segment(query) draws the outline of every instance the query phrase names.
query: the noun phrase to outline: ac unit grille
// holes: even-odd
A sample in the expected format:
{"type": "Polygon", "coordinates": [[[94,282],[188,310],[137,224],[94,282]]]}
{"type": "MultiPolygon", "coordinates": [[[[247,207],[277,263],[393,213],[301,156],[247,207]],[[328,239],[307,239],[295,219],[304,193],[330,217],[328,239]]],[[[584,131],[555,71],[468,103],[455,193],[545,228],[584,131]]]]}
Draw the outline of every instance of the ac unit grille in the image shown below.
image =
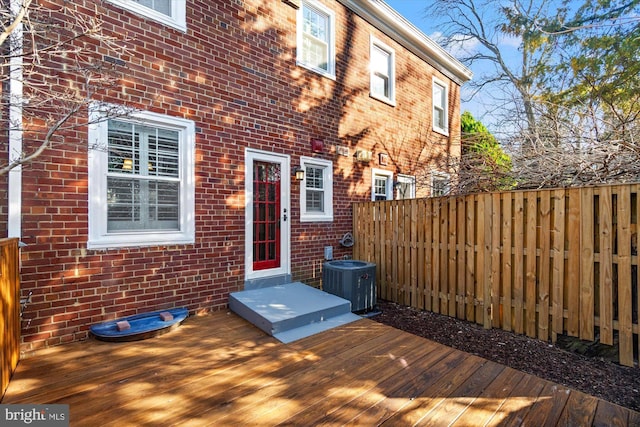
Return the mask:
{"type": "Polygon", "coordinates": [[[351,302],[351,311],[354,312],[373,309],[376,303],[375,268],[376,264],[360,261],[350,261],[331,261],[324,263],[322,276],[323,282],[323,290],[327,292],[348,300],[351,302]]]}

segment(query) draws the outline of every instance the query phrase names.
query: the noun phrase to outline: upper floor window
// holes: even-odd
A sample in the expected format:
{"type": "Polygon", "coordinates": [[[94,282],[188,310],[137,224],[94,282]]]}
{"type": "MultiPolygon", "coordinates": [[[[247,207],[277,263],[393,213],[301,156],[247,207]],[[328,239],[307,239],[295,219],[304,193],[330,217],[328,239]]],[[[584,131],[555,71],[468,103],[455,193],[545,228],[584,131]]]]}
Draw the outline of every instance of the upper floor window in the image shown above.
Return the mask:
{"type": "Polygon", "coordinates": [[[395,54],[393,50],[378,40],[372,37],[370,49],[370,76],[371,96],[375,98],[394,105],[395,101],[395,54]]]}
{"type": "Polygon", "coordinates": [[[325,221],[333,221],[333,177],[332,162],[325,160],[306,157],[301,157],[301,166],[305,172],[305,177],[301,184],[301,192],[300,196],[301,210],[300,222],[325,221]]]}
{"type": "Polygon", "coordinates": [[[98,248],[166,244],[193,243],[195,234],[194,217],[194,169],[193,165],[194,143],[194,125],[192,121],[149,113],[140,113],[124,118],[100,120],[100,112],[92,112],[92,124],[89,130],[89,248],[98,248]]]}
{"type": "Polygon", "coordinates": [[[448,135],[448,90],[446,84],[443,82],[434,78],[432,82],[433,88],[432,94],[433,110],[433,129],[438,132],[443,134],[448,135]]]}
{"type": "Polygon", "coordinates": [[[297,63],[300,65],[331,78],[335,78],[335,14],[317,1],[315,0],[303,0],[301,6],[298,10],[297,47],[297,63]]]}
{"type": "Polygon", "coordinates": [[[382,170],[373,168],[372,171],[372,199],[370,199],[374,201],[387,200],[393,200],[393,173],[389,171],[382,170]]]}
{"type": "Polygon", "coordinates": [[[397,181],[394,185],[396,194],[396,199],[410,199],[416,197],[416,180],[414,176],[402,175],[398,175],[397,181]]]}
{"type": "Polygon", "coordinates": [[[186,31],[186,0],[106,0],[109,2],[141,15],[178,29],[182,31],[186,31]]]}
{"type": "Polygon", "coordinates": [[[450,191],[450,176],[443,172],[431,172],[431,196],[436,197],[448,195],[450,191]]]}

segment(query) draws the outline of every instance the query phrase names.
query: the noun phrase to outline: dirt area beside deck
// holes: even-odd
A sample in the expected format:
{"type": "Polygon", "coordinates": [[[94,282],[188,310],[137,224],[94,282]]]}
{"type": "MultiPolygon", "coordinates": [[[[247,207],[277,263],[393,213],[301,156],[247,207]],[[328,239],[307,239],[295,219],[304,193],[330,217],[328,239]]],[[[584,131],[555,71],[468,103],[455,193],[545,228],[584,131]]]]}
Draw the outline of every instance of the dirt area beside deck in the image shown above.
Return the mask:
{"type": "Polygon", "coordinates": [[[383,312],[371,319],[431,340],[508,366],[553,382],[558,383],[608,401],[640,412],[640,368],[623,367],[602,357],[587,356],[566,350],[554,344],[497,329],[485,329],[480,325],[446,316],[414,309],[380,300],[377,307],[383,312]]]}

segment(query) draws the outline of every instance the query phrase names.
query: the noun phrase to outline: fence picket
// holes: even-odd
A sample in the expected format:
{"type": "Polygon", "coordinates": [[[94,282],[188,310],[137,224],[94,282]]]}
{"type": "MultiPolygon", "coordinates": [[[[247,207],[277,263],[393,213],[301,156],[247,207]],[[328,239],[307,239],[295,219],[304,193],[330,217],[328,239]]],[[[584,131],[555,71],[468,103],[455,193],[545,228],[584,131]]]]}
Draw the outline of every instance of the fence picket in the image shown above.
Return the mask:
{"type": "Polygon", "coordinates": [[[638,335],[637,344],[638,345],[636,350],[640,360],[640,279],[639,281],[640,273],[640,254],[638,250],[638,240],[640,233],[640,185],[634,185],[633,187],[635,191],[635,203],[632,207],[635,207],[635,227],[634,232],[631,237],[631,243],[632,247],[631,249],[632,257],[632,262],[635,261],[636,270],[635,281],[632,285],[635,289],[636,301],[635,300],[636,314],[636,323],[634,326],[634,333],[638,335]]]}
{"type": "Polygon", "coordinates": [[[565,256],[564,252],[565,242],[565,191],[561,189],[552,192],[553,208],[552,247],[551,252],[553,257],[552,262],[551,288],[552,294],[552,326],[551,324],[552,341],[556,341],[558,335],[563,334],[564,328],[564,284],[565,256]]]}
{"type": "Polygon", "coordinates": [[[516,192],[514,198],[514,244],[514,272],[513,287],[514,307],[513,324],[515,332],[520,334],[524,333],[524,287],[525,283],[524,268],[524,252],[525,242],[524,238],[525,234],[524,221],[524,196],[523,192],[516,192]]]}
{"type": "Polygon", "coordinates": [[[486,225],[485,219],[486,215],[485,206],[485,195],[479,195],[477,202],[477,213],[478,219],[476,231],[477,246],[476,257],[476,276],[475,293],[477,302],[475,313],[475,319],[477,323],[484,324],[485,317],[484,312],[485,303],[484,299],[486,286],[490,282],[486,280],[485,273],[487,271],[487,263],[485,247],[486,239],[485,229],[486,225]]]}
{"type": "Polygon", "coordinates": [[[432,310],[436,313],[440,313],[440,303],[439,298],[441,274],[440,265],[440,248],[441,244],[440,235],[440,216],[441,206],[440,208],[441,199],[434,199],[433,204],[432,231],[433,235],[432,264],[432,310]]]}
{"type": "Polygon", "coordinates": [[[503,195],[502,208],[502,221],[501,228],[503,232],[502,239],[502,262],[501,285],[503,301],[502,305],[503,309],[502,322],[502,328],[507,331],[512,331],[512,284],[513,280],[512,273],[513,269],[512,250],[513,215],[512,210],[512,199],[513,193],[506,193],[503,195]]]}
{"type": "Polygon", "coordinates": [[[490,274],[491,288],[491,323],[492,327],[499,328],[502,324],[500,304],[501,293],[500,286],[501,256],[501,195],[498,193],[494,193],[491,198],[492,206],[490,232],[491,230],[491,244],[490,248],[491,264],[490,274]]]}
{"type": "Polygon", "coordinates": [[[405,233],[404,240],[404,273],[405,295],[405,305],[411,305],[411,301],[413,297],[411,293],[412,285],[412,263],[411,265],[412,257],[412,231],[414,234],[416,229],[412,228],[413,223],[412,219],[413,215],[411,211],[411,200],[404,200],[403,204],[404,206],[405,233]]]}
{"type": "Polygon", "coordinates": [[[439,259],[440,265],[439,291],[440,313],[444,314],[448,314],[448,300],[447,298],[449,294],[448,285],[448,276],[449,272],[448,267],[448,235],[449,213],[448,207],[450,198],[442,199],[442,203],[440,205],[440,221],[439,225],[440,237],[439,235],[440,249],[439,259]]]}
{"type": "Polygon", "coordinates": [[[567,317],[566,326],[568,335],[575,337],[579,336],[580,312],[580,239],[581,235],[580,224],[580,218],[582,217],[580,199],[580,191],[577,189],[570,189],[568,193],[569,201],[569,211],[566,231],[568,236],[567,241],[568,245],[567,252],[567,271],[565,277],[565,281],[567,317]]]}
{"type": "Polygon", "coordinates": [[[595,336],[594,326],[595,324],[595,265],[594,267],[596,234],[595,231],[595,220],[594,216],[595,210],[595,196],[593,188],[585,188],[581,193],[581,257],[580,280],[580,338],[584,340],[593,341],[595,336]]]}
{"type": "Polygon", "coordinates": [[[634,359],[633,354],[632,309],[632,305],[626,302],[632,300],[631,250],[631,198],[629,186],[616,187],[617,196],[617,270],[618,274],[617,278],[618,290],[616,303],[618,308],[619,334],[619,356],[621,365],[633,366],[634,359]]]}
{"type": "Polygon", "coordinates": [[[416,283],[417,303],[416,307],[423,310],[425,306],[424,304],[425,266],[426,265],[425,258],[425,231],[424,227],[426,220],[425,203],[416,203],[417,216],[416,221],[417,231],[416,242],[417,248],[416,255],[417,259],[416,262],[417,274],[416,283]]]}
{"type": "Polygon", "coordinates": [[[433,293],[432,295],[433,284],[433,217],[434,208],[433,207],[434,199],[426,199],[425,204],[426,217],[425,218],[425,283],[424,287],[425,291],[425,310],[432,311],[433,293]]]}
{"type": "Polygon", "coordinates": [[[536,313],[536,298],[537,292],[536,287],[537,283],[536,278],[537,256],[537,221],[538,213],[537,192],[528,192],[526,206],[526,243],[525,245],[526,255],[525,298],[525,309],[526,319],[525,330],[527,335],[531,337],[536,337],[536,328],[537,324],[536,313]]]}
{"type": "Polygon", "coordinates": [[[539,192],[540,200],[540,209],[539,236],[540,248],[539,267],[538,304],[539,308],[538,333],[538,338],[545,340],[549,338],[550,296],[550,263],[551,255],[550,251],[551,239],[551,215],[550,192],[546,191],[539,192]]]}
{"type": "Polygon", "coordinates": [[[460,319],[465,319],[466,291],[467,249],[466,244],[465,203],[465,198],[460,197],[456,199],[457,207],[457,221],[458,239],[456,243],[457,247],[456,286],[457,304],[456,317],[460,319]]]}
{"type": "Polygon", "coordinates": [[[457,236],[458,232],[457,227],[457,198],[450,198],[448,201],[448,224],[449,222],[448,240],[448,315],[454,317],[456,316],[456,308],[457,285],[456,287],[457,277],[457,236]]]}
{"type": "Polygon", "coordinates": [[[492,271],[493,267],[491,262],[492,260],[492,229],[491,224],[493,213],[492,195],[488,194],[483,194],[482,198],[485,215],[481,216],[483,224],[483,244],[481,249],[483,253],[483,273],[482,277],[483,301],[482,307],[483,311],[483,326],[488,329],[492,327],[491,314],[492,271]]]}
{"type": "Polygon", "coordinates": [[[467,208],[466,217],[466,278],[466,320],[476,322],[475,314],[476,298],[475,288],[477,279],[477,267],[476,244],[476,201],[475,197],[468,197],[466,207],[467,208]]]}
{"type": "Polygon", "coordinates": [[[418,247],[417,236],[418,229],[417,225],[418,221],[417,217],[418,213],[417,208],[417,203],[415,199],[409,200],[410,206],[410,234],[409,238],[410,244],[410,261],[408,267],[410,270],[410,289],[411,297],[409,305],[414,307],[418,306],[417,285],[417,259],[418,254],[417,247],[418,247]]]}
{"type": "Polygon", "coordinates": [[[383,283],[387,284],[386,277],[386,251],[388,246],[387,227],[389,223],[386,219],[386,212],[387,204],[377,204],[376,215],[375,219],[377,223],[376,226],[376,230],[378,230],[379,241],[378,250],[374,252],[377,268],[377,276],[382,283],[378,286],[378,290],[383,283]]]}
{"type": "Polygon", "coordinates": [[[600,339],[603,344],[613,345],[613,286],[612,267],[613,259],[612,252],[613,248],[612,235],[613,230],[612,199],[611,187],[602,187],[600,190],[599,230],[600,234],[599,261],[599,303],[600,339]]]}
{"type": "Polygon", "coordinates": [[[402,201],[396,205],[398,216],[398,230],[397,245],[398,249],[397,256],[398,256],[397,260],[398,266],[397,270],[398,274],[398,299],[402,304],[407,305],[407,280],[406,276],[408,259],[406,259],[407,251],[407,230],[406,205],[405,201],[402,201]]]}
{"type": "Polygon", "coordinates": [[[399,241],[399,236],[402,232],[398,218],[399,214],[399,209],[398,205],[394,203],[391,208],[391,213],[393,228],[393,240],[391,246],[391,284],[392,282],[391,293],[394,301],[400,302],[398,287],[398,270],[399,265],[398,252],[400,252],[399,241]]]}

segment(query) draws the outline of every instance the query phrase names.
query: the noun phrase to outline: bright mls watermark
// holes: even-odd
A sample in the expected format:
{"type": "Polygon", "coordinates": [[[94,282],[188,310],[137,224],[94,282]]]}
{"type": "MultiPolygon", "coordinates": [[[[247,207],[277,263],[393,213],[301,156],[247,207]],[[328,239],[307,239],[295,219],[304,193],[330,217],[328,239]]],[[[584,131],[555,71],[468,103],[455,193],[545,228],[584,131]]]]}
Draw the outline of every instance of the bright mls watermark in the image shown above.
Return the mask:
{"type": "Polygon", "coordinates": [[[0,404],[0,426],[6,427],[23,426],[60,427],[69,427],[69,405],[60,404],[44,405],[25,404],[15,405],[8,405],[0,404]]]}

